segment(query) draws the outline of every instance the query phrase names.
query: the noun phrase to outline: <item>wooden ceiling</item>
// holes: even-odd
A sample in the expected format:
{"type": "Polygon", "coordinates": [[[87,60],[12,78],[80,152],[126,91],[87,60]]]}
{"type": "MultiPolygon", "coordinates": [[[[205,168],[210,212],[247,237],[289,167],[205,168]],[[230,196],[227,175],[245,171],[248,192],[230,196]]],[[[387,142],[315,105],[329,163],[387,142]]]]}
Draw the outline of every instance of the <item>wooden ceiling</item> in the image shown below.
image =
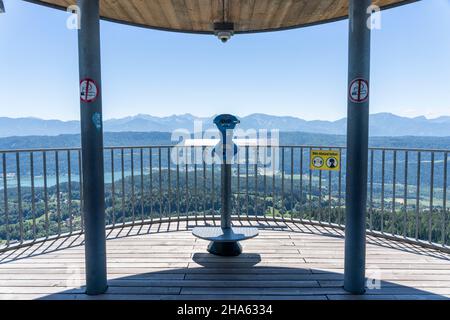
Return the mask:
{"type": "MultiPolygon", "coordinates": [[[[223,21],[223,16],[235,25],[235,33],[242,33],[279,30],[306,26],[338,20],[346,18],[348,13],[348,0],[100,0],[100,14],[103,19],[138,26],[172,31],[202,33],[214,33],[213,23],[223,21]]],[[[76,4],[76,0],[25,0],[27,1],[50,6],[65,10],[70,5],[76,4]]],[[[373,4],[377,5],[382,8],[387,8],[416,1],[414,0],[373,0],[373,4]]]]}

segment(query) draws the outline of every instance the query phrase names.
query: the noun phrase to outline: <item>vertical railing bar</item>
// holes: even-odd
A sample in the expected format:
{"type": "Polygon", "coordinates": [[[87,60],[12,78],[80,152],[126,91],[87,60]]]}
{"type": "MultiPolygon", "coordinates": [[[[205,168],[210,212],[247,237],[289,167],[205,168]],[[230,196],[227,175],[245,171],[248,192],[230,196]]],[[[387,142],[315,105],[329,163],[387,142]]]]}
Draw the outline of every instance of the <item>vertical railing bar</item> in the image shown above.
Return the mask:
{"type": "Polygon", "coordinates": [[[72,206],[72,161],[71,156],[72,154],[70,150],[67,150],[67,191],[68,193],[67,198],[67,202],[69,217],[69,232],[72,233],[73,231],[73,227],[72,206]]]}
{"type": "MultiPolygon", "coordinates": [[[[49,234],[49,225],[48,204],[48,198],[47,177],[47,162],[46,151],[44,151],[43,154],[43,169],[44,189],[44,201],[45,221],[45,227],[46,235],[48,238],[49,234]]],[[[83,209],[80,210],[80,211],[82,215],[83,209]]],[[[80,176],[82,175],[80,169],[80,176]]],[[[81,177],[80,180],[81,182],[81,177]]]]}
{"type": "Polygon", "coordinates": [[[134,227],[135,221],[135,185],[134,166],[134,148],[130,148],[130,152],[131,172],[131,198],[132,218],[132,224],[134,227]]]}
{"type": "Polygon", "coordinates": [[[179,151],[180,151],[178,146],[173,147],[176,148],[177,159],[176,168],[176,185],[177,203],[177,214],[178,220],[180,217],[180,174],[179,155],[179,151]]]}
{"type": "Polygon", "coordinates": [[[392,207],[391,228],[391,234],[396,234],[396,230],[395,226],[396,220],[396,190],[397,166],[397,152],[395,149],[393,152],[393,175],[392,196],[392,207]]]}
{"type": "MultiPolygon", "coordinates": [[[[312,174],[313,172],[310,165],[309,167],[309,206],[310,210],[309,219],[310,223],[312,220],[313,213],[312,196],[312,174]]],[[[309,160],[311,164],[311,155],[312,149],[310,146],[309,151],[309,160]]]]}
{"type": "MultiPolygon", "coordinates": [[[[332,207],[331,203],[332,195],[332,183],[331,185],[332,177],[332,172],[331,169],[328,173],[328,210],[329,212],[328,217],[328,221],[329,225],[331,225],[332,207]]],[[[329,150],[332,150],[330,147],[329,150]]]]}
{"type": "Polygon", "coordinates": [[[258,219],[258,194],[259,196],[258,187],[258,162],[259,150],[259,146],[256,146],[256,148],[255,153],[256,151],[254,162],[255,160],[254,169],[254,175],[255,173],[254,182],[254,188],[255,186],[254,195],[254,211],[256,219],[258,219]]]}
{"type": "MultiPolygon", "coordinates": [[[[275,173],[276,169],[274,165],[273,167],[272,174],[272,216],[275,220],[275,212],[276,194],[276,185],[275,180],[276,178],[275,173]]],[[[272,147],[272,159],[276,158],[275,157],[275,147],[272,147]]]]}
{"type": "Polygon", "coordinates": [[[404,223],[403,230],[403,236],[406,237],[407,235],[407,220],[408,192],[408,167],[409,155],[408,151],[405,151],[405,158],[404,177],[404,200],[403,198],[404,206],[404,214],[403,221],[404,219],[403,225],[404,223]]]}
{"type": "Polygon", "coordinates": [[[122,200],[121,198],[122,206],[122,224],[124,225],[126,221],[125,202],[125,193],[126,193],[125,189],[125,185],[124,158],[124,150],[122,147],[121,152],[121,182],[122,200]]]}
{"type": "Polygon", "coordinates": [[[22,205],[21,184],[21,177],[20,160],[20,156],[19,152],[16,152],[16,170],[17,188],[18,212],[19,225],[20,239],[21,244],[24,240],[23,211],[22,205]]]}
{"type": "Polygon", "coordinates": [[[300,166],[299,173],[300,174],[299,181],[299,200],[300,204],[299,206],[299,210],[298,215],[299,213],[299,218],[302,219],[302,214],[303,204],[302,206],[303,198],[303,154],[304,152],[303,147],[300,147],[300,159],[299,168],[300,166]]]}
{"type": "Polygon", "coordinates": [[[3,181],[3,189],[4,207],[5,223],[6,241],[6,245],[9,246],[10,240],[10,235],[9,216],[8,195],[7,174],[6,159],[6,155],[4,152],[2,155],[2,161],[3,181]]]}
{"type": "Polygon", "coordinates": [[[196,152],[195,147],[192,147],[193,156],[194,166],[194,202],[195,218],[196,224],[198,221],[198,172],[196,152]]]}
{"type": "Polygon", "coordinates": [[[168,182],[167,190],[168,196],[167,195],[168,203],[168,209],[167,214],[169,217],[169,223],[171,220],[171,212],[172,208],[171,203],[172,199],[171,198],[172,189],[171,182],[171,160],[170,153],[171,149],[169,146],[167,149],[167,154],[168,160],[167,158],[168,182]]]}
{"type": "Polygon", "coordinates": [[[419,150],[418,154],[417,167],[417,176],[416,195],[416,210],[415,233],[415,237],[417,241],[419,237],[419,224],[420,204],[420,185],[421,181],[420,177],[421,173],[421,153],[419,150]]]}
{"type": "Polygon", "coordinates": [[[295,148],[291,147],[291,186],[291,192],[290,207],[290,211],[291,221],[292,221],[294,217],[293,218],[294,209],[293,211],[294,203],[294,149],[295,148]]]}
{"type": "Polygon", "coordinates": [[[84,203],[83,184],[83,177],[82,173],[83,171],[81,155],[81,150],[82,149],[78,150],[78,167],[79,177],[79,181],[80,207],[80,226],[82,233],[84,230],[84,203]]]}
{"type": "Polygon", "coordinates": [[[328,207],[329,213],[328,218],[328,222],[331,226],[332,214],[332,171],[329,171],[328,174],[328,207]]]}
{"type": "Polygon", "coordinates": [[[433,203],[434,191],[434,175],[435,157],[435,153],[431,151],[431,158],[430,179],[430,199],[429,203],[430,205],[429,209],[428,234],[428,240],[431,244],[432,240],[432,228],[433,208],[434,201],[433,203]]]}
{"type": "Polygon", "coordinates": [[[281,147],[281,207],[280,214],[283,221],[284,221],[285,218],[283,212],[285,208],[285,192],[284,188],[285,184],[285,148],[283,147],[281,147]]]}
{"type": "Polygon", "coordinates": [[[68,204],[69,224],[69,230],[71,234],[73,231],[73,221],[72,202],[72,183],[71,164],[71,150],[67,150],[67,159],[68,179],[68,204]]]}
{"type": "Polygon", "coordinates": [[[382,153],[382,173],[381,192],[381,215],[380,219],[381,223],[380,229],[383,234],[384,232],[384,209],[385,201],[384,197],[385,193],[385,151],[383,148],[382,153]]]}
{"type": "MultiPolygon", "coordinates": [[[[319,172],[319,191],[318,208],[318,219],[319,223],[322,223],[322,202],[321,204],[322,198],[322,170],[318,170],[319,172]]],[[[322,150],[322,148],[319,149],[322,150]]]]}
{"type": "Polygon", "coordinates": [[[203,214],[205,222],[206,220],[206,214],[207,200],[206,202],[207,193],[206,186],[207,182],[207,178],[206,169],[207,171],[206,165],[205,156],[204,156],[206,148],[202,146],[202,155],[201,159],[203,168],[203,214]]]}
{"type": "Polygon", "coordinates": [[[211,172],[211,183],[212,187],[211,194],[211,203],[212,213],[212,217],[213,223],[215,220],[215,157],[212,157],[211,172]]]}
{"type": "Polygon", "coordinates": [[[150,208],[150,220],[153,221],[153,209],[154,205],[153,188],[153,149],[151,148],[149,148],[149,184],[150,208]]]}
{"type": "Polygon", "coordinates": [[[342,163],[342,148],[339,148],[339,152],[341,156],[341,160],[340,169],[338,175],[338,220],[339,222],[338,223],[341,227],[342,223],[342,180],[342,172],[343,168],[342,163]]]}
{"type": "Polygon", "coordinates": [[[245,146],[246,165],[246,216],[248,219],[249,213],[249,146],[245,146]]]}
{"type": "Polygon", "coordinates": [[[186,216],[189,216],[189,208],[190,204],[189,195],[189,184],[188,180],[189,176],[188,171],[188,166],[189,162],[188,157],[188,147],[185,147],[185,157],[186,161],[185,166],[185,186],[186,204],[186,216]]]}
{"type": "Polygon", "coordinates": [[[443,184],[443,215],[442,220],[443,218],[442,229],[442,244],[445,245],[447,244],[447,238],[446,234],[447,230],[446,228],[447,218],[447,189],[448,163],[448,153],[444,152],[444,163],[443,184]]]}
{"type": "Polygon", "coordinates": [[[144,153],[143,148],[140,148],[140,190],[141,210],[141,221],[143,224],[145,219],[144,206],[144,153]]]}
{"type": "Polygon", "coordinates": [[[240,222],[241,216],[241,207],[240,190],[241,186],[240,185],[240,160],[241,160],[239,155],[239,157],[237,165],[237,195],[236,199],[237,205],[237,211],[238,219],[240,222]]]}
{"type": "Polygon", "coordinates": [[[159,206],[160,210],[159,215],[161,221],[164,214],[163,201],[162,182],[162,148],[160,147],[158,147],[158,160],[159,180],[159,206]]]}
{"type": "Polygon", "coordinates": [[[114,163],[114,148],[111,148],[110,152],[111,156],[111,190],[112,214],[112,225],[115,226],[115,177],[114,172],[115,168],[114,163]]]}
{"type": "Polygon", "coordinates": [[[373,190],[374,166],[374,151],[372,148],[370,154],[371,154],[370,159],[370,197],[369,204],[370,202],[369,217],[369,225],[370,231],[373,231],[373,210],[374,212],[373,203],[373,190]]]}
{"type": "Polygon", "coordinates": [[[263,184],[264,191],[263,198],[263,211],[265,219],[267,219],[267,153],[268,151],[266,145],[264,148],[264,165],[263,184]]]}
{"type": "Polygon", "coordinates": [[[62,235],[61,234],[61,224],[62,222],[60,206],[60,188],[59,169],[59,152],[55,150],[55,161],[56,189],[56,195],[57,209],[58,229],[58,236],[62,235]]]}
{"type": "Polygon", "coordinates": [[[31,201],[32,221],[32,228],[33,240],[36,240],[36,214],[35,195],[35,191],[34,170],[34,157],[33,152],[30,152],[30,172],[31,192],[31,201]]]}

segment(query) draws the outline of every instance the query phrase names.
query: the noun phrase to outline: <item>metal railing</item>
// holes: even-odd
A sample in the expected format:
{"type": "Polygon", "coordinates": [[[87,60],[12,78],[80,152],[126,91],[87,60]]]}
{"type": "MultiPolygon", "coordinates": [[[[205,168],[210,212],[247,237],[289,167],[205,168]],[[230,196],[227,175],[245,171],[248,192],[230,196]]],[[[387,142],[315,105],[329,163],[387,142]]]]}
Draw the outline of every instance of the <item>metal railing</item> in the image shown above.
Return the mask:
{"type": "MultiPolygon", "coordinates": [[[[135,146],[131,147],[108,147],[104,149],[105,169],[106,227],[113,228],[133,224],[137,225],[161,220],[220,218],[220,163],[206,161],[203,155],[211,151],[205,147],[152,146],[135,146]],[[174,162],[174,154],[185,160],[174,162]]],[[[330,225],[342,228],[345,224],[345,147],[284,145],[280,146],[242,146],[237,163],[233,164],[233,211],[236,219],[272,219],[330,225]],[[342,166],[339,172],[311,170],[309,156],[312,149],[340,149],[342,166]]],[[[57,149],[0,150],[0,246],[5,250],[39,241],[83,232],[81,160],[81,150],[76,148],[57,149]]],[[[446,250],[450,234],[447,203],[448,171],[448,150],[370,148],[369,153],[367,229],[371,234],[394,238],[446,250]]]]}

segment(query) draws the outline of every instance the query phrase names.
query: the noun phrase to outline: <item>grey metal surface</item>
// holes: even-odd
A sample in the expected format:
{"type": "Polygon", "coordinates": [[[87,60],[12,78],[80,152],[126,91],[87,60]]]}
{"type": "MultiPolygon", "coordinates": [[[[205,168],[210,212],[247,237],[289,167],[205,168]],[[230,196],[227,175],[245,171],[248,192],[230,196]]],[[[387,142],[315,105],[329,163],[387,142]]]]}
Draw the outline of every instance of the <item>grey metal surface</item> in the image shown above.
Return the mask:
{"type": "Polygon", "coordinates": [[[361,101],[356,102],[350,98],[351,83],[356,79],[364,79],[370,88],[370,41],[371,31],[367,24],[369,20],[371,0],[350,0],[349,13],[349,55],[348,78],[349,87],[348,102],[347,143],[347,157],[346,206],[345,248],[344,283],[344,289],[355,294],[362,294],[365,290],[366,216],[367,196],[368,154],[369,105],[369,98],[365,99],[354,99],[361,101]]]}
{"type": "MultiPolygon", "coordinates": [[[[214,121],[221,134],[220,141],[214,148],[213,153],[219,154],[221,158],[221,227],[198,227],[193,230],[193,235],[203,239],[212,241],[208,247],[209,252],[216,255],[227,256],[234,256],[239,255],[242,251],[242,247],[236,242],[256,237],[258,234],[257,229],[231,228],[232,194],[232,161],[237,151],[237,147],[232,140],[233,136],[233,130],[239,121],[235,116],[227,114],[223,114],[215,117],[214,121]],[[225,245],[220,243],[229,243],[225,245]]],[[[249,188],[248,179],[248,147],[246,147],[246,175],[247,197],[247,218],[248,216],[248,192],[249,188]]],[[[197,165],[195,161],[194,168],[194,197],[197,198],[197,165]]],[[[195,208],[195,214],[196,220],[198,213],[198,204],[196,201],[195,208]]]]}
{"type": "MultiPolygon", "coordinates": [[[[239,121],[235,116],[227,114],[223,114],[215,117],[214,122],[221,133],[220,137],[220,141],[213,150],[221,156],[221,205],[221,228],[231,228],[231,207],[232,187],[232,183],[231,179],[232,177],[231,164],[235,155],[237,148],[232,139],[233,137],[233,130],[239,121]]],[[[248,171],[247,173],[247,184],[248,182],[248,171]]]]}
{"type": "MultiPolygon", "coordinates": [[[[85,79],[92,79],[97,85],[98,96],[93,101],[89,101],[88,94],[88,89],[86,89],[86,101],[80,99],[81,123],[82,163],[83,195],[84,193],[83,208],[85,222],[85,238],[86,294],[103,294],[107,288],[106,249],[105,214],[104,173],[103,142],[102,115],[102,95],[100,45],[99,0],[78,0],[78,5],[81,13],[80,26],[78,34],[79,60],[79,68],[80,82],[85,79]],[[98,125],[98,116],[100,120],[100,129],[98,125]]],[[[90,86],[88,81],[86,87],[90,86]]]]}
{"type": "Polygon", "coordinates": [[[258,235],[258,228],[242,227],[234,227],[225,229],[220,227],[197,227],[193,229],[193,235],[199,238],[206,240],[217,242],[232,242],[241,241],[253,238],[258,235]]]}

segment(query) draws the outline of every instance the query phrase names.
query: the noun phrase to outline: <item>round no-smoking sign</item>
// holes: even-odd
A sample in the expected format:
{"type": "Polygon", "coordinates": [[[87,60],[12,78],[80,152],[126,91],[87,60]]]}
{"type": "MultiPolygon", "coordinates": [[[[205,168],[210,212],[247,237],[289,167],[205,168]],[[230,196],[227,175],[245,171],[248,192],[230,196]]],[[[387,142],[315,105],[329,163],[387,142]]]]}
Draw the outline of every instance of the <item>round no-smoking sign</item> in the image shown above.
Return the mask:
{"type": "Polygon", "coordinates": [[[351,82],[349,90],[349,98],[352,102],[359,103],[366,102],[369,97],[369,85],[367,80],[361,78],[357,78],[351,82]]]}
{"type": "Polygon", "coordinates": [[[91,79],[87,78],[81,81],[80,82],[80,97],[81,101],[86,102],[91,102],[95,101],[98,96],[98,91],[99,93],[98,87],[95,81],[91,79]]]}

